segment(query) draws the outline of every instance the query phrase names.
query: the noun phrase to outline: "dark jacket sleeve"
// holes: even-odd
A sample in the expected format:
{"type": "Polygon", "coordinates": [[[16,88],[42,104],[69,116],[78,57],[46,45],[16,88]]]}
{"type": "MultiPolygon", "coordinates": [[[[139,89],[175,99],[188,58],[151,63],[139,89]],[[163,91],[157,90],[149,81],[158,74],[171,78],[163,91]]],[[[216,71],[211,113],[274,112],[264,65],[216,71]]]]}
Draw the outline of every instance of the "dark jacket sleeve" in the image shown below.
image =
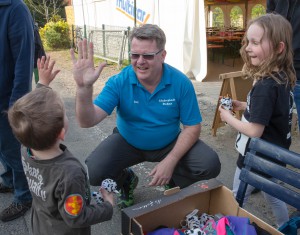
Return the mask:
{"type": "Polygon", "coordinates": [[[34,41],[35,45],[34,60],[34,68],[37,68],[37,62],[38,58],[41,58],[42,56],[46,56],[46,55],[41,38],[39,33],[39,29],[35,24],[34,29],[34,41]]]}
{"type": "Polygon", "coordinates": [[[31,88],[33,65],[34,42],[33,29],[33,23],[32,18],[29,11],[27,7],[22,3],[15,7],[12,11],[10,15],[9,23],[8,28],[8,34],[13,60],[15,65],[14,70],[14,77],[12,93],[10,98],[9,105],[10,106],[18,99],[27,93],[31,88]]]}
{"type": "Polygon", "coordinates": [[[266,9],[267,13],[270,13],[274,11],[276,7],[276,0],[267,0],[267,11],[266,9]]]}

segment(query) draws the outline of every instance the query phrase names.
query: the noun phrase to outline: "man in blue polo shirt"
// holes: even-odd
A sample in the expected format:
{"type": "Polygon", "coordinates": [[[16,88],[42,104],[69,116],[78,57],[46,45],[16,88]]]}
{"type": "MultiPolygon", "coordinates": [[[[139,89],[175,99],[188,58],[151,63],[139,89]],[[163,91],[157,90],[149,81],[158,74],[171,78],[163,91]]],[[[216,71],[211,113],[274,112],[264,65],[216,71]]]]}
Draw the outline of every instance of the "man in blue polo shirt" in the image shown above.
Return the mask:
{"type": "Polygon", "coordinates": [[[166,39],[164,32],[156,25],[146,24],[140,27],[134,28],[130,36],[131,48],[131,65],[123,69],[119,74],[112,76],[96,99],[92,101],[93,86],[105,65],[101,64],[98,68],[94,68],[93,59],[93,44],[89,43],[89,51],[86,40],[79,43],[78,60],[71,49],[73,64],[73,75],[77,85],[76,106],[76,114],[81,127],[92,127],[100,122],[116,108],[117,116],[117,126],[109,137],[102,141],[86,160],[91,185],[101,185],[102,180],[109,178],[116,180],[121,192],[118,204],[121,209],[133,205],[133,191],[137,185],[139,179],[132,170],[130,166],[146,161],[153,162],[159,162],[150,173],[152,179],[148,186],[168,185],[168,187],[179,186],[183,188],[197,181],[213,178],[219,174],[221,165],[217,154],[199,138],[202,119],[193,85],[189,79],[182,73],[164,62],[166,55],[165,45],[166,39]]]}

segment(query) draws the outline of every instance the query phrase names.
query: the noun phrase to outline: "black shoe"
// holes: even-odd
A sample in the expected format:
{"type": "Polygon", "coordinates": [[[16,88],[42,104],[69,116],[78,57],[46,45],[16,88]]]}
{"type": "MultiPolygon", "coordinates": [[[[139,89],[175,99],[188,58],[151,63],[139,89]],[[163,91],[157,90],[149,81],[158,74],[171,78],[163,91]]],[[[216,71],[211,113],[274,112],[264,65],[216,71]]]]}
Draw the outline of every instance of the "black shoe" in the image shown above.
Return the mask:
{"type": "Polygon", "coordinates": [[[118,200],[118,207],[121,209],[131,206],[134,204],[133,192],[134,190],[137,186],[139,180],[136,174],[129,168],[127,168],[128,174],[127,178],[121,190],[118,200]]]}
{"type": "Polygon", "coordinates": [[[2,211],[0,215],[0,219],[4,222],[10,221],[18,218],[24,215],[28,209],[29,210],[31,208],[32,202],[30,201],[31,202],[23,203],[18,203],[14,202],[8,207],[2,211]]]}
{"type": "Polygon", "coordinates": [[[12,188],[10,188],[6,186],[2,183],[0,183],[0,193],[13,193],[14,191],[14,189],[12,188]]]}

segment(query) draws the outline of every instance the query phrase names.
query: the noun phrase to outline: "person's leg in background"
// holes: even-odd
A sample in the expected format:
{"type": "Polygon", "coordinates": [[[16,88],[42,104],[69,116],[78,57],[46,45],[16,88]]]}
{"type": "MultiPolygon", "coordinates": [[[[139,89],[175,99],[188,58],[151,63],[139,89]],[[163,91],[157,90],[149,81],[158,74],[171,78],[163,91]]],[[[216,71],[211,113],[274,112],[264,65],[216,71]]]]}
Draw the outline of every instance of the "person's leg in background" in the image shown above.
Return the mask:
{"type": "MultiPolygon", "coordinates": [[[[232,191],[235,198],[236,198],[240,183],[240,179],[239,178],[241,171],[242,170],[237,167],[236,168],[236,169],[233,182],[233,187],[232,191]]],[[[244,198],[243,205],[245,205],[250,195],[255,189],[253,186],[249,185],[248,185],[246,190],[244,198]]]]}
{"type": "Polygon", "coordinates": [[[286,203],[280,200],[279,199],[269,195],[269,194],[263,192],[264,197],[269,204],[272,210],[274,216],[276,220],[276,223],[278,227],[282,226],[283,224],[289,220],[289,216],[287,207],[286,203]]]}
{"type": "MultiPolygon", "coordinates": [[[[296,107],[298,119],[297,124],[298,122],[298,135],[300,131],[300,62],[298,62],[298,63],[294,61],[294,63],[296,74],[297,79],[296,84],[296,86],[294,88],[294,100],[296,107]]],[[[290,217],[299,217],[300,215],[300,211],[298,208],[296,211],[292,213],[290,217]]]]}
{"type": "Polygon", "coordinates": [[[0,154],[1,162],[4,167],[4,172],[1,176],[3,185],[9,188],[14,188],[14,198],[12,204],[7,208],[0,213],[0,219],[5,222],[15,219],[23,215],[31,206],[32,198],[31,196],[21,160],[21,154],[20,152],[21,148],[20,144],[14,136],[11,129],[7,119],[7,115],[3,114],[0,117],[0,154]]]}
{"type": "Polygon", "coordinates": [[[298,119],[298,133],[300,130],[300,124],[299,120],[300,112],[300,68],[296,68],[296,74],[297,78],[296,85],[294,88],[294,101],[296,106],[298,119]]]}

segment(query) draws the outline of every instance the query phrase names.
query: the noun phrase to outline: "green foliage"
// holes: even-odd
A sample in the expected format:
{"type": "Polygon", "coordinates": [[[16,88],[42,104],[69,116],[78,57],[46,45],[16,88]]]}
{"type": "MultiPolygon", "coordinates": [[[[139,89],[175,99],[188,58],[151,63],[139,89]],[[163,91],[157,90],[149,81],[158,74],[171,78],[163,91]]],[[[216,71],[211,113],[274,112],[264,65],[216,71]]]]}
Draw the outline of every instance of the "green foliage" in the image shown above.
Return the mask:
{"type": "Polygon", "coordinates": [[[46,48],[51,49],[65,49],[70,47],[69,26],[66,22],[62,20],[59,20],[56,22],[51,21],[44,26],[44,28],[41,28],[40,31],[41,38],[46,48]]]}
{"type": "Polygon", "coordinates": [[[38,25],[43,27],[47,22],[51,21],[50,19],[54,17],[52,16],[58,15],[62,18],[65,19],[66,16],[64,7],[67,5],[67,1],[63,0],[23,0],[29,9],[34,19],[34,21],[38,23],[38,25]]]}
{"type": "Polygon", "coordinates": [[[224,15],[222,9],[220,7],[216,7],[213,11],[213,27],[217,27],[220,28],[224,27],[224,15]]]}
{"type": "Polygon", "coordinates": [[[53,15],[50,19],[51,22],[55,22],[62,21],[62,17],[59,15],[53,15]]]}
{"type": "Polygon", "coordinates": [[[251,14],[251,18],[254,19],[262,15],[266,14],[266,10],[263,5],[259,4],[256,4],[252,9],[251,14]]]}
{"type": "Polygon", "coordinates": [[[237,6],[234,6],[231,10],[230,14],[231,24],[232,27],[243,28],[243,13],[241,8],[237,6]]]}

